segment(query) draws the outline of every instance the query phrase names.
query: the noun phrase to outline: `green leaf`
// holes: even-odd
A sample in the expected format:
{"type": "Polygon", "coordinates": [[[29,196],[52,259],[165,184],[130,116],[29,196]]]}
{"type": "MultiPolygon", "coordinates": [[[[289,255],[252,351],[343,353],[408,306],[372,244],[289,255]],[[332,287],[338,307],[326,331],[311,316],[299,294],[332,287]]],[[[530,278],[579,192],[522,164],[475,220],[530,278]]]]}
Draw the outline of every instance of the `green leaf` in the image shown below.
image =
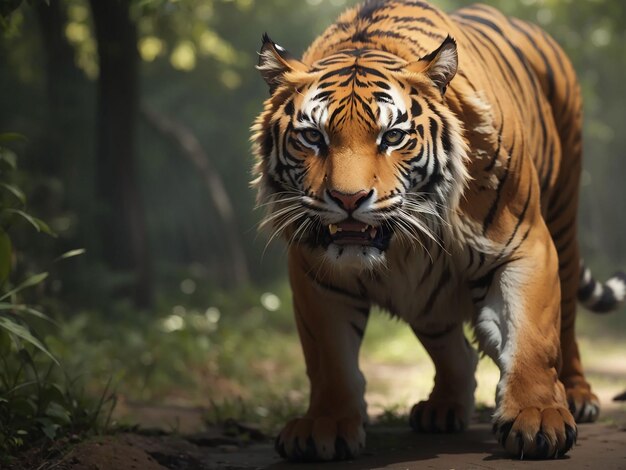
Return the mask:
{"type": "Polygon", "coordinates": [[[25,141],[27,140],[25,136],[21,134],[12,132],[8,132],[4,133],[0,133],[0,143],[4,143],[16,141],[25,141]]]}
{"type": "Polygon", "coordinates": [[[14,313],[26,313],[41,319],[45,320],[54,324],[58,326],[57,322],[51,318],[47,315],[33,308],[26,305],[6,303],[7,302],[0,302],[0,311],[6,310],[11,311],[14,313]]]}
{"type": "Polygon", "coordinates": [[[65,396],[63,391],[59,385],[54,383],[48,383],[42,391],[43,398],[50,403],[55,402],[61,404],[65,402],[65,396]]]}
{"type": "MultiPolygon", "coordinates": [[[[38,386],[39,382],[37,380],[34,380],[30,381],[25,381],[18,384],[14,387],[13,388],[6,391],[6,396],[8,396],[16,392],[29,387],[34,386],[38,386]]],[[[27,361],[25,362],[29,362],[31,361],[27,361]]]]}
{"type": "Polygon", "coordinates": [[[55,237],[58,235],[51,229],[47,223],[40,219],[35,217],[33,217],[34,221],[38,225],[39,231],[45,233],[50,236],[55,237]]]}
{"type": "Polygon", "coordinates": [[[0,229],[0,284],[4,282],[7,279],[11,269],[12,253],[12,247],[10,238],[6,232],[0,229]]]}
{"type": "Polygon", "coordinates": [[[54,262],[60,261],[66,259],[74,257],[79,256],[85,253],[87,251],[83,248],[72,250],[71,250],[61,255],[54,260],[54,262]]]}
{"type": "Polygon", "coordinates": [[[57,432],[61,425],[54,423],[51,419],[43,417],[45,418],[38,418],[36,421],[41,425],[41,429],[48,438],[52,440],[56,437],[57,432]]]}
{"type": "Polygon", "coordinates": [[[38,284],[42,282],[48,277],[48,272],[43,272],[45,273],[40,273],[32,276],[24,281],[19,285],[10,291],[6,293],[0,297],[0,302],[20,291],[24,289],[38,284]]]}
{"type": "Polygon", "coordinates": [[[54,419],[57,423],[66,424],[71,424],[71,413],[67,410],[60,404],[55,402],[51,402],[48,406],[45,413],[48,416],[54,419]]]}
{"type": "Polygon", "coordinates": [[[27,398],[18,396],[10,401],[11,410],[22,417],[28,418],[33,416],[36,412],[37,408],[33,401],[27,398]]]}
{"type": "Polygon", "coordinates": [[[17,187],[16,186],[5,183],[0,183],[0,186],[6,189],[7,190],[19,200],[22,204],[26,204],[26,198],[23,192],[17,187]]]}
{"type": "Polygon", "coordinates": [[[15,214],[20,216],[30,223],[38,232],[43,232],[49,235],[54,237],[56,235],[45,222],[21,210],[17,209],[9,208],[5,208],[2,212],[15,214]]]}
{"type": "MultiPolygon", "coordinates": [[[[0,357],[7,357],[9,353],[10,355],[11,349],[11,345],[12,343],[10,335],[4,331],[0,331],[0,357]]],[[[5,393],[6,395],[6,390],[5,393]]]]}
{"type": "Polygon", "coordinates": [[[17,167],[17,157],[15,153],[11,150],[6,148],[0,147],[0,161],[6,164],[9,168],[14,169],[17,167]]]}
{"type": "Polygon", "coordinates": [[[20,338],[38,349],[47,355],[55,364],[59,365],[58,361],[36,337],[34,337],[28,329],[22,325],[11,320],[5,317],[0,317],[0,327],[20,338]]]}
{"type": "Polygon", "coordinates": [[[40,230],[39,226],[35,220],[36,219],[23,211],[18,209],[9,208],[5,208],[2,212],[14,214],[21,216],[23,218],[28,222],[39,232],[40,230]]]}

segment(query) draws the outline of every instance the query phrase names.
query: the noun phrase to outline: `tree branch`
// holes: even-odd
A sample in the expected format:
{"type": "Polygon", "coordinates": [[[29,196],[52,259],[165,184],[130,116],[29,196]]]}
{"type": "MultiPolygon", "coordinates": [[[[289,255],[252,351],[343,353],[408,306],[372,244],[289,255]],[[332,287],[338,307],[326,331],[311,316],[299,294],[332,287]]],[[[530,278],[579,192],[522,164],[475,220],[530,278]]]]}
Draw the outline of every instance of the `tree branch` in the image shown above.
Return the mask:
{"type": "Polygon", "coordinates": [[[236,223],[233,207],[221,177],[214,167],[209,156],[205,151],[193,131],[177,120],[145,105],[141,105],[141,113],[151,126],[164,136],[168,137],[178,145],[184,155],[195,167],[199,172],[204,182],[212,202],[220,219],[220,225],[227,235],[223,238],[227,241],[232,263],[232,280],[239,284],[249,282],[249,271],[236,223]]]}

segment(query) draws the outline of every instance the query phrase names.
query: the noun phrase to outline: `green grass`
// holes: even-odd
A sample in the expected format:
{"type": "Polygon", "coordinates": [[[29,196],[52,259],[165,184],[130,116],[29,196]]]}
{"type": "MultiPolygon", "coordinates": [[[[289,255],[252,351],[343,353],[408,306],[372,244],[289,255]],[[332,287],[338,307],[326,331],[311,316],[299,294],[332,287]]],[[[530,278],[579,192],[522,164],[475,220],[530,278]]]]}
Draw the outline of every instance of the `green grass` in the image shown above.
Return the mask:
{"type": "MultiPolygon", "coordinates": [[[[302,413],[309,397],[303,357],[291,312],[291,293],[285,282],[263,288],[245,288],[233,293],[207,289],[190,293],[189,283],[182,283],[188,293],[170,291],[153,313],[137,313],[122,305],[107,319],[98,312],[83,312],[61,321],[60,328],[50,330],[44,339],[50,350],[83,384],[87,395],[98,396],[110,379],[116,395],[126,400],[159,404],[172,403],[206,408],[206,422],[219,423],[231,418],[255,423],[267,432],[273,432],[290,417],[302,413]]],[[[379,311],[373,311],[366,332],[361,355],[361,364],[366,374],[371,413],[380,414],[383,423],[401,420],[413,403],[429,395],[434,372],[430,359],[407,325],[379,311]]],[[[492,406],[499,373],[489,358],[480,361],[477,377],[479,385],[476,394],[478,406],[492,406]]],[[[604,356],[615,350],[614,343],[584,336],[582,346],[592,363],[603,358],[592,357],[598,350],[604,356]]],[[[602,322],[599,318],[582,314],[581,329],[589,322],[602,322]]]]}

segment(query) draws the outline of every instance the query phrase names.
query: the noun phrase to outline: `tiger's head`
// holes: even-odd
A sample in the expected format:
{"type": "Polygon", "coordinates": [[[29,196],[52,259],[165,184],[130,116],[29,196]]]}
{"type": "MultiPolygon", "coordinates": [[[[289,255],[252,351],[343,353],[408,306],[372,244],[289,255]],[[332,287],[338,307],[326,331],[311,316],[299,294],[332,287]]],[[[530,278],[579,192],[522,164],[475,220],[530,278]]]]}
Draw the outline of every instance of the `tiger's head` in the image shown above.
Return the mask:
{"type": "Polygon", "coordinates": [[[332,263],[368,268],[385,261],[385,253],[394,239],[418,245],[428,238],[439,241],[457,207],[468,177],[465,163],[467,150],[459,120],[446,105],[445,91],[457,70],[457,50],[455,41],[449,37],[433,52],[414,62],[409,62],[389,53],[372,49],[347,49],[332,54],[310,65],[300,62],[264,35],[258,68],[269,86],[271,95],[253,127],[254,152],[257,158],[254,184],[258,189],[258,202],[269,209],[263,223],[273,226],[274,236],[282,235],[291,243],[306,243],[314,249],[321,249],[332,263]]]}

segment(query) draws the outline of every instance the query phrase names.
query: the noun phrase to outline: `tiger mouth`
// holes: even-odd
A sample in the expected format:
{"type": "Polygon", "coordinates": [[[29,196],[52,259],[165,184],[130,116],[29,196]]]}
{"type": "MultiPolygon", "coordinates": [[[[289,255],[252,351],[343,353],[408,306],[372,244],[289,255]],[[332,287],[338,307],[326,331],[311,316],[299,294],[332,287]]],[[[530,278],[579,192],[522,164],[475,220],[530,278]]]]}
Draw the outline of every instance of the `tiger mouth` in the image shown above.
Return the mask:
{"type": "Polygon", "coordinates": [[[342,246],[353,245],[351,246],[373,247],[383,251],[388,248],[391,237],[393,233],[386,225],[374,226],[363,223],[352,219],[349,219],[336,224],[330,224],[322,228],[322,245],[326,247],[332,243],[342,246]]]}

